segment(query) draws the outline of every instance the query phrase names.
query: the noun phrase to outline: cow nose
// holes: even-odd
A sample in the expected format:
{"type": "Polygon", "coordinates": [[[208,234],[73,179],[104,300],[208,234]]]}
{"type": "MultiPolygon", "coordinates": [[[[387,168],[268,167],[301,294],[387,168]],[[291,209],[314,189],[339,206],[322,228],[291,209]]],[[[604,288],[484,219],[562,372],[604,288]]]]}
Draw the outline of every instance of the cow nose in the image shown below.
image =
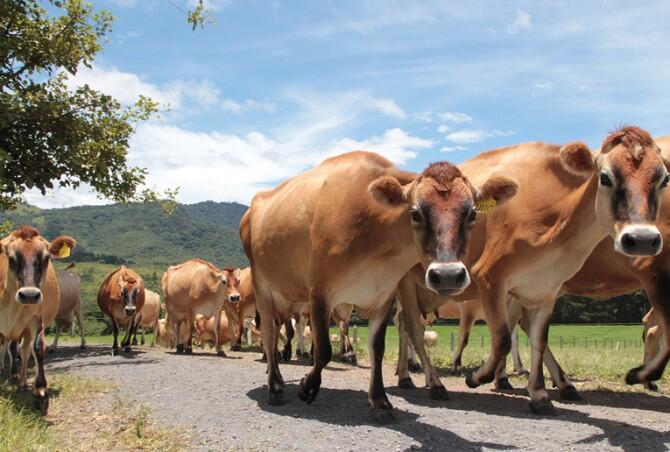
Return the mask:
{"type": "Polygon", "coordinates": [[[16,294],[15,298],[18,303],[23,304],[39,304],[42,300],[42,293],[40,289],[36,287],[25,287],[19,289],[16,294]]]}
{"type": "Polygon", "coordinates": [[[131,316],[135,314],[136,310],[137,309],[133,306],[127,306],[125,309],[125,311],[126,315],[130,317],[131,316]]]}
{"type": "Polygon", "coordinates": [[[240,296],[239,294],[229,295],[229,301],[233,303],[235,303],[239,302],[241,297],[240,296]]]}
{"type": "Polygon", "coordinates": [[[442,295],[466,288],[470,282],[469,275],[465,267],[462,263],[434,264],[429,265],[426,275],[426,285],[431,289],[442,295]]]}
{"type": "Polygon", "coordinates": [[[658,230],[653,227],[645,227],[643,228],[631,228],[623,232],[620,237],[620,242],[621,248],[625,254],[635,256],[650,256],[657,255],[661,250],[663,242],[662,237],[658,230]]]}

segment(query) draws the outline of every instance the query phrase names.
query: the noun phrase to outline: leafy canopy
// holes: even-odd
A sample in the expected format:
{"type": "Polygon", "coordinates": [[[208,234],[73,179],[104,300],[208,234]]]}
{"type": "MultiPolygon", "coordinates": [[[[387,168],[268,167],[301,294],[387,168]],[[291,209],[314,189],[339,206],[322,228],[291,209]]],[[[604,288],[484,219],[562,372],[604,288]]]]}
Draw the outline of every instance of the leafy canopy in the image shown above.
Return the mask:
{"type": "Polygon", "coordinates": [[[68,89],[65,82],[68,74],[75,74],[81,65],[91,67],[94,57],[102,48],[101,43],[111,30],[112,16],[106,11],[95,12],[90,4],[77,0],[40,2],[32,0],[1,0],[0,5],[0,210],[13,207],[27,189],[37,188],[43,193],[55,186],[75,188],[86,182],[102,196],[121,202],[157,200],[157,193],[142,189],[147,170],[127,165],[129,139],[139,122],[147,119],[157,111],[158,104],[142,95],[133,106],[123,106],[114,98],[85,86],[68,89]]]}

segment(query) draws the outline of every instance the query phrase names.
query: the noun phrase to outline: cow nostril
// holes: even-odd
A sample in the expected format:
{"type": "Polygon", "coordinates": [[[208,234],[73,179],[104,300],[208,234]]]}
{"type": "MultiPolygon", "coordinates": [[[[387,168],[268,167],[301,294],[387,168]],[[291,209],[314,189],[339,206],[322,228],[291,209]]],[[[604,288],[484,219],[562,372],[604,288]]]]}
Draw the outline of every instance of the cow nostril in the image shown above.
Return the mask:
{"type": "Polygon", "coordinates": [[[657,249],[661,247],[661,239],[660,235],[657,235],[653,240],[651,246],[653,247],[651,248],[657,249]]]}
{"type": "Polygon", "coordinates": [[[441,280],[440,277],[439,273],[433,269],[428,270],[428,278],[430,283],[434,285],[439,285],[441,280]]]}
{"type": "Polygon", "coordinates": [[[636,244],[636,240],[633,238],[631,234],[624,234],[621,239],[621,243],[624,249],[630,249],[634,248],[636,244]]]}
{"type": "Polygon", "coordinates": [[[466,272],[465,268],[460,268],[457,272],[455,276],[455,280],[457,284],[461,285],[465,282],[466,276],[466,272]]]}

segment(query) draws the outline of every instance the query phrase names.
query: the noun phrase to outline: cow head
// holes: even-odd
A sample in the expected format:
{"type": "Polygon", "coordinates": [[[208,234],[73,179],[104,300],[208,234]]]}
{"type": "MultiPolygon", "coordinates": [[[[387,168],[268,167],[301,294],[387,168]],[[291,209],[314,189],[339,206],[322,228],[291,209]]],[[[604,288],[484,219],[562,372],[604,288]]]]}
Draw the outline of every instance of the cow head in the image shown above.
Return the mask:
{"type": "MultiPolygon", "coordinates": [[[[16,282],[18,287],[14,296],[16,302],[20,304],[39,304],[42,300],[42,294],[41,287],[48,269],[50,259],[58,259],[69,256],[69,250],[75,247],[76,241],[70,236],[60,236],[51,242],[49,242],[39,234],[38,230],[30,226],[22,226],[13,231],[6,237],[0,241],[0,253],[7,257],[9,270],[6,278],[13,278],[16,282]]],[[[12,287],[9,283],[5,287],[12,287]]]]}
{"type": "Polygon", "coordinates": [[[124,266],[122,267],[118,281],[120,292],[120,299],[124,305],[124,311],[127,317],[131,317],[136,314],[137,309],[136,305],[138,300],[142,295],[144,288],[142,280],[134,275],[128,273],[124,266]]]}
{"type": "Polygon", "coordinates": [[[599,153],[594,159],[585,145],[571,144],[561,150],[563,161],[567,161],[565,155],[570,154],[572,162],[597,179],[598,189],[596,197],[596,218],[606,228],[613,239],[615,250],[629,256],[652,256],[661,252],[663,244],[662,236],[655,225],[659,213],[661,194],[670,180],[667,163],[662,156],[659,148],[648,133],[636,127],[625,127],[612,133],[604,140],[599,153]]]}
{"type": "Polygon", "coordinates": [[[492,209],[516,194],[517,184],[509,178],[494,175],[478,189],[473,187],[457,167],[447,162],[440,162],[431,165],[419,176],[403,187],[395,177],[385,176],[377,179],[369,185],[368,190],[376,200],[387,205],[398,206],[405,205],[407,223],[411,225],[415,242],[422,263],[426,270],[425,279],[427,288],[443,296],[450,295],[464,290],[470,284],[470,277],[465,266],[461,261],[468,244],[469,234],[478,214],[477,204],[484,202],[492,209]]]}
{"type": "Polygon", "coordinates": [[[226,290],[226,300],[231,303],[236,304],[240,302],[241,296],[239,290],[241,271],[239,268],[228,267],[221,273],[221,277],[225,284],[226,290]]]}

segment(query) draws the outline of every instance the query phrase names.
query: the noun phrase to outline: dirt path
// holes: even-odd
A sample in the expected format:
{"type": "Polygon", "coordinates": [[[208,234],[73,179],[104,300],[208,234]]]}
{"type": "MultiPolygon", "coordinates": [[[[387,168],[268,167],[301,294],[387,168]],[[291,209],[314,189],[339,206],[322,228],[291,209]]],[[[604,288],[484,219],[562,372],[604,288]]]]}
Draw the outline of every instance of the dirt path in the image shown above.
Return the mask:
{"type": "MultiPolygon", "coordinates": [[[[642,393],[618,393],[607,391],[588,391],[583,393],[586,402],[568,404],[556,403],[560,415],[549,418],[538,418],[530,413],[522,389],[510,394],[493,393],[489,388],[468,389],[460,378],[445,379],[452,400],[444,402],[431,401],[424,390],[398,390],[392,370],[388,368],[384,375],[390,398],[397,410],[398,422],[384,426],[374,425],[368,416],[366,396],[369,372],[367,368],[353,368],[334,363],[324,372],[322,389],[316,401],[309,407],[296,397],[297,383],[309,368],[301,363],[282,364],[281,368],[286,384],[286,405],[277,408],[266,404],[265,364],[258,361],[259,353],[229,353],[229,359],[218,358],[207,352],[198,352],[193,356],[181,356],[160,349],[140,348],[131,355],[111,357],[108,347],[94,346],[82,353],[75,347],[65,347],[58,354],[49,356],[49,367],[113,381],[125,398],[150,406],[152,417],[163,424],[192,430],[197,449],[310,450],[507,450],[668,450],[670,443],[670,398],[642,393]]],[[[420,385],[423,375],[414,375],[414,382],[420,385]]]]}

